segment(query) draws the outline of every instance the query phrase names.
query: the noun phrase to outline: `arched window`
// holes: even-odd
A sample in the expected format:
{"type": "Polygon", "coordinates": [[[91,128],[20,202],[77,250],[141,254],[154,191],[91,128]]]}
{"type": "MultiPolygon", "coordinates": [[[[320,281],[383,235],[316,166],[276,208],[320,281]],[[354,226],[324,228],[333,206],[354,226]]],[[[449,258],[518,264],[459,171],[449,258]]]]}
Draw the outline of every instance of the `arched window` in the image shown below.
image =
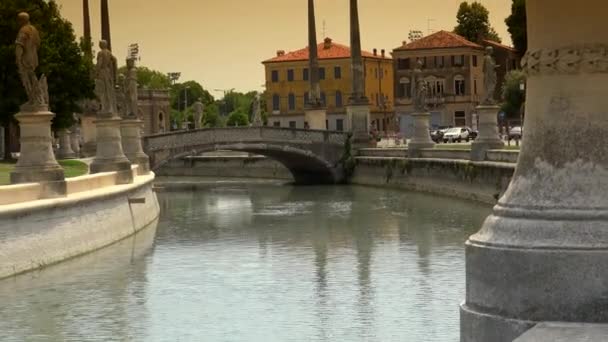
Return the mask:
{"type": "Polygon", "coordinates": [[[272,105],[273,111],[279,111],[280,109],[280,98],[278,94],[274,94],[273,97],[272,105]]]}
{"type": "Polygon", "coordinates": [[[342,95],[341,91],[337,90],[335,96],[335,104],[337,108],[339,108],[343,106],[343,102],[342,95]]]}
{"type": "Polygon", "coordinates": [[[295,95],[292,93],[291,92],[288,96],[288,107],[290,111],[296,110],[295,109],[296,103],[295,95]]]}
{"type": "Polygon", "coordinates": [[[161,111],[158,115],[158,131],[160,132],[164,132],[165,130],[164,114],[161,111]]]}

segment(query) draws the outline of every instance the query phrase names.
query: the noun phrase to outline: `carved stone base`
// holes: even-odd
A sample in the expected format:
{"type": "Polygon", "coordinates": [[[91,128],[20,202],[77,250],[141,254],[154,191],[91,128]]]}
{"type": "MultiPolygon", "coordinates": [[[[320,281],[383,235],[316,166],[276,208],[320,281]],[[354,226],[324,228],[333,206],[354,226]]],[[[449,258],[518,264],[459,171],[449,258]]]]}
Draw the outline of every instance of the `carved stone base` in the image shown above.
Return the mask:
{"type": "Polygon", "coordinates": [[[412,116],[414,119],[414,132],[413,137],[408,144],[408,154],[410,158],[414,158],[419,157],[421,149],[428,148],[433,148],[435,145],[430,136],[430,132],[429,130],[431,113],[413,113],[412,116]]]}
{"type": "Polygon", "coordinates": [[[472,143],[471,150],[471,159],[475,161],[480,161],[485,160],[487,151],[493,149],[500,149],[504,147],[504,143],[501,139],[499,134],[497,117],[500,110],[500,107],[493,105],[485,106],[483,105],[476,108],[479,121],[479,125],[478,129],[479,131],[477,139],[472,143]]]}
{"type": "Polygon", "coordinates": [[[304,120],[308,125],[309,129],[320,130],[327,130],[326,122],[327,118],[327,113],[325,109],[306,109],[305,112],[305,116],[304,120]]]}
{"type": "Polygon", "coordinates": [[[128,119],[121,122],[122,145],[125,154],[132,164],[137,164],[139,167],[138,174],[149,174],[150,168],[149,157],[143,152],[141,133],[144,125],[143,121],[135,119],[132,120],[128,119]]]}
{"type": "Polygon", "coordinates": [[[72,159],[76,158],[76,155],[72,149],[71,136],[70,137],[71,132],[65,129],[58,132],[59,140],[59,148],[57,151],[57,159],[72,159]]]}
{"type": "Polygon", "coordinates": [[[51,198],[64,196],[66,192],[66,188],[64,171],[60,165],[56,161],[52,148],[51,121],[55,115],[47,110],[33,113],[20,113],[14,116],[19,121],[21,136],[20,140],[21,146],[20,157],[10,177],[12,184],[39,182],[45,183],[45,190],[42,195],[43,198],[51,198]]]}
{"type": "Polygon", "coordinates": [[[348,129],[353,135],[352,139],[353,143],[353,147],[358,148],[370,146],[370,137],[369,133],[370,119],[370,109],[369,104],[352,104],[347,106],[347,117],[348,129]]]}
{"type": "Polygon", "coordinates": [[[109,172],[116,171],[119,173],[118,184],[126,184],[134,182],[131,170],[131,163],[124,153],[122,146],[120,125],[122,120],[117,117],[99,116],[101,117],[95,122],[97,134],[97,153],[91,165],[91,173],[109,172]]]}

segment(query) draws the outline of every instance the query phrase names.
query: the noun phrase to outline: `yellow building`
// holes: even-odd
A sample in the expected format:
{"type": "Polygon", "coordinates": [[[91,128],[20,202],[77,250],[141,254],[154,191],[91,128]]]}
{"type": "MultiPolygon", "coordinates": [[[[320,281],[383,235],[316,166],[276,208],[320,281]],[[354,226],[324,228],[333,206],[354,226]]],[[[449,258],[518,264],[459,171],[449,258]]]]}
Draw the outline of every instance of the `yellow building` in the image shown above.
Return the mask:
{"type": "MultiPolygon", "coordinates": [[[[267,110],[269,114],[269,125],[283,127],[304,128],[304,108],[308,97],[309,85],[309,50],[308,47],[292,52],[278,51],[274,58],[264,61],[266,80],[266,96],[267,110]]],[[[331,38],[326,38],[318,47],[320,74],[321,100],[325,103],[327,110],[327,118],[326,127],[330,130],[343,130],[346,126],[345,120],[346,108],[351,91],[351,71],[350,48],[346,46],[332,42],[331,38]]],[[[384,49],[379,53],[375,48],[373,53],[362,51],[365,70],[365,90],[370,102],[372,124],[378,129],[384,131],[393,129],[395,123],[393,105],[393,62],[391,58],[385,55],[384,49]]]]}

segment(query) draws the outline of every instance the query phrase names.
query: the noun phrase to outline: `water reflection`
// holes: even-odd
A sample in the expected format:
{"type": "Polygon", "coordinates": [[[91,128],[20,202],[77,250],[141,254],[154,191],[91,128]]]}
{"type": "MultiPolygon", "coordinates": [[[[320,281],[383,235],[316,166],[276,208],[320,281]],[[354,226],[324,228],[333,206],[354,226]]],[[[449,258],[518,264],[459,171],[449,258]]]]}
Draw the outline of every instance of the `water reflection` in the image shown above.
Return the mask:
{"type": "Polygon", "coordinates": [[[0,338],[17,335],[15,341],[37,334],[44,341],[62,341],[71,337],[78,341],[101,340],[160,341],[456,341],[458,337],[458,302],[464,295],[464,256],[462,245],[467,236],[476,230],[491,209],[484,206],[429,195],[360,187],[294,187],[262,184],[224,183],[195,191],[160,193],[159,200],[163,210],[153,248],[131,250],[107,249],[95,255],[94,259],[77,259],[82,266],[51,269],[36,276],[0,284],[0,296],[10,298],[0,310],[0,338]],[[86,335],[95,330],[95,338],[86,335]]]}

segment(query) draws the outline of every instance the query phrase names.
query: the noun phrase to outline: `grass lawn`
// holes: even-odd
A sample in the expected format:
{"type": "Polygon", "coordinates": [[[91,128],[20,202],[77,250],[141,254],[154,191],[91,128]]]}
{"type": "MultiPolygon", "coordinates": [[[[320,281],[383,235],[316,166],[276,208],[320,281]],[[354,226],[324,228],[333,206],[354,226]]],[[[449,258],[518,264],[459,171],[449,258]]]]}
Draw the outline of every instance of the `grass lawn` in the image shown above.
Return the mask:
{"type": "MultiPolygon", "coordinates": [[[[62,160],[58,162],[64,169],[66,178],[80,176],[88,173],[88,165],[80,161],[76,160],[62,160]]],[[[10,184],[10,172],[14,169],[15,162],[0,162],[0,185],[6,185],[10,184]]]]}

